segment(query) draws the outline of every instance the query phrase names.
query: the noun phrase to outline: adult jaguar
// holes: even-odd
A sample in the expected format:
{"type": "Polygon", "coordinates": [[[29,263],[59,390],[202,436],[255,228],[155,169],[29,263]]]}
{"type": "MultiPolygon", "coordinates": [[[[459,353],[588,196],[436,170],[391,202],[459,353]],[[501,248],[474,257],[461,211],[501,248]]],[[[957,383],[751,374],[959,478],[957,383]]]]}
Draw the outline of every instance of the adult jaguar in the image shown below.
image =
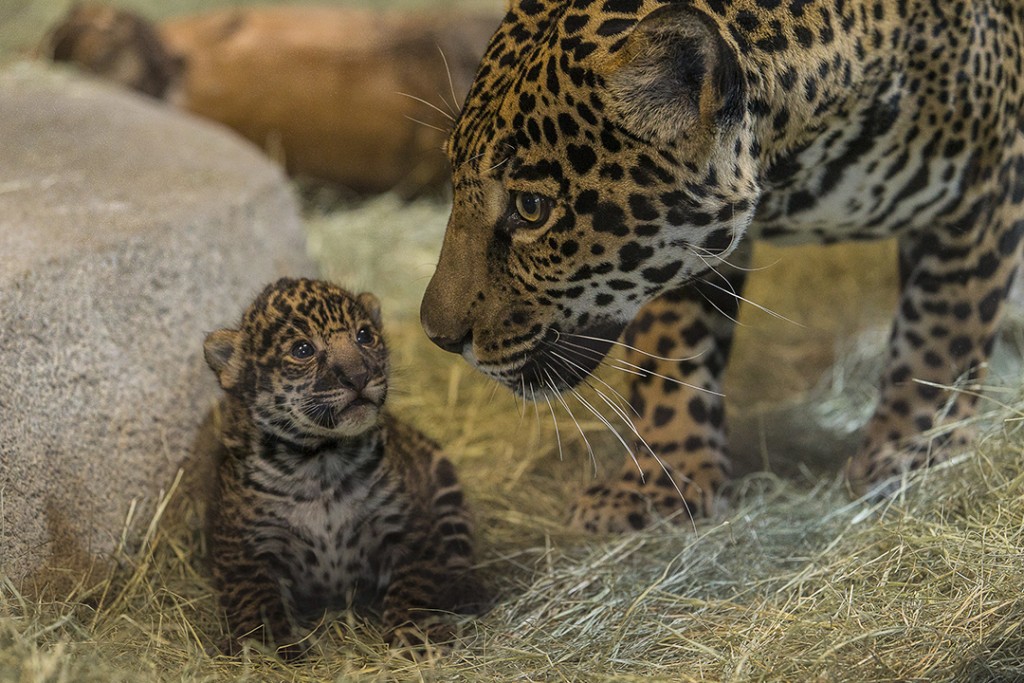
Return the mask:
{"type": "Polygon", "coordinates": [[[574,509],[574,524],[594,532],[643,527],[652,511],[707,513],[729,470],[719,380],[726,360],[750,238],[795,242],[899,237],[901,290],[879,402],[846,473],[855,492],[870,490],[906,470],[933,464],[970,437],[954,425],[975,411],[975,397],[942,389],[960,378],[980,379],[1019,260],[1024,219],[1024,135],[1022,131],[1024,3],[1013,0],[514,0],[492,40],[446,147],[453,167],[454,205],[435,274],[422,301],[421,318],[427,334],[441,347],[461,354],[478,369],[528,397],[584,382],[628,323],[625,341],[657,357],[627,352],[626,360],[643,369],[629,398],[637,413],[638,447],[616,481],[587,490],[574,509]]]}

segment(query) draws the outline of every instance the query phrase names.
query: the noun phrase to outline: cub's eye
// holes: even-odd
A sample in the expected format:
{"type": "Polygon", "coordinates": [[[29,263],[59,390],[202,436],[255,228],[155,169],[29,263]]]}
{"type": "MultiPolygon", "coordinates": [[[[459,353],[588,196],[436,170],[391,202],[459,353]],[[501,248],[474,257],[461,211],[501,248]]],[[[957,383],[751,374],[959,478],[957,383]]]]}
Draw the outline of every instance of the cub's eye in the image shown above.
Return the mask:
{"type": "Polygon", "coordinates": [[[361,345],[368,346],[376,344],[378,340],[378,336],[372,328],[368,326],[362,326],[356,333],[356,342],[361,345]]]}
{"type": "Polygon", "coordinates": [[[537,227],[546,222],[550,214],[552,202],[549,198],[534,193],[524,192],[513,192],[514,204],[518,217],[532,227],[537,227]]]}
{"type": "Polygon", "coordinates": [[[312,357],[315,353],[315,348],[309,341],[301,340],[294,343],[291,348],[290,353],[294,358],[302,360],[312,357]]]}

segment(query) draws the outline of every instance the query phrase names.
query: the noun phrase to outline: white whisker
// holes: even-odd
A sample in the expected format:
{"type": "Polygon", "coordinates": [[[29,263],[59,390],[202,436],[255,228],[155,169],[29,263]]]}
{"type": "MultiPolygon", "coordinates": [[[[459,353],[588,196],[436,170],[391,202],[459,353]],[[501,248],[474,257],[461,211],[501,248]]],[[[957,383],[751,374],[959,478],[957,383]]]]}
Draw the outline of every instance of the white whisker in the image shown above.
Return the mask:
{"type": "Polygon", "coordinates": [[[572,420],[576,425],[579,432],[585,444],[593,465],[595,476],[597,472],[597,466],[596,457],[590,443],[585,434],[580,424],[574,415],[566,402],[559,392],[555,389],[556,385],[555,381],[551,377],[547,367],[544,371],[548,381],[549,386],[555,393],[556,398],[569,415],[572,420]]]}
{"type": "MultiPolygon", "coordinates": [[[[727,313],[713,300],[698,287],[694,285],[694,290],[721,315],[732,322],[734,325],[743,326],[737,318],[727,313]]],[[[735,297],[735,289],[732,284],[725,275],[718,271],[715,267],[708,263],[706,259],[699,254],[695,254],[706,264],[709,272],[713,273],[724,280],[729,287],[735,297]]]]}
{"type": "Polygon", "coordinates": [[[410,116],[405,116],[406,119],[412,121],[416,123],[435,130],[443,134],[447,135],[449,131],[410,116]]]}
{"type": "Polygon", "coordinates": [[[503,165],[509,161],[512,157],[506,157],[501,161],[484,170],[484,173],[488,173],[495,170],[503,165]]]}
{"type": "Polygon", "coordinates": [[[647,357],[657,360],[672,362],[678,362],[691,361],[700,357],[703,352],[687,357],[681,357],[677,358],[660,356],[643,350],[624,342],[573,333],[563,332],[556,331],[556,343],[558,340],[557,335],[563,334],[570,337],[613,344],[647,357]]]}
{"type": "MultiPolygon", "coordinates": [[[[623,421],[631,430],[644,449],[657,463],[663,472],[668,476],[673,488],[684,503],[684,508],[687,512],[691,525],[696,533],[695,521],[685,497],[670,468],[650,446],[637,429],[628,416],[616,409],[612,402],[598,390],[593,388],[597,394],[612,410],[616,412],[623,421]]],[[[644,479],[644,474],[634,453],[630,452],[630,456],[638,471],[642,482],[644,479]]],[[[684,479],[689,480],[684,474],[679,476],[684,479]]]]}
{"type": "Polygon", "coordinates": [[[404,96],[427,106],[439,113],[452,123],[455,120],[452,115],[437,106],[422,98],[407,93],[397,92],[398,95],[404,96]]]}
{"type": "MultiPolygon", "coordinates": [[[[754,307],[771,316],[802,328],[805,326],[778,313],[768,308],[742,296],[735,291],[731,284],[729,290],[706,279],[701,282],[714,288],[754,307]]],[[[712,269],[713,272],[724,280],[729,284],[728,279],[719,272],[712,269]]]]}
{"type": "Polygon", "coordinates": [[[560,431],[558,425],[557,419],[555,415],[553,407],[549,398],[545,393],[544,395],[545,400],[549,408],[553,422],[553,425],[555,430],[557,447],[558,447],[559,459],[561,462],[563,459],[563,451],[560,439],[560,431]]]}
{"type": "MultiPolygon", "coordinates": [[[[632,454],[632,450],[629,445],[618,432],[602,414],[594,408],[594,406],[584,399],[576,389],[570,388],[569,392],[574,398],[606,427],[620,442],[628,453],[632,454]]],[[[554,373],[555,377],[565,384],[565,379],[552,367],[547,368],[554,373]]],[[[597,471],[597,462],[592,450],[591,455],[595,472],[597,471]]]]}
{"type": "MultiPolygon", "coordinates": [[[[685,382],[676,378],[670,377],[642,367],[620,358],[602,357],[599,363],[616,370],[646,378],[650,376],[656,377],[693,390],[717,396],[724,397],[722,393],[685,382]]],[[[587,352],[596,358],[599,352],[581,345],[575,345],[570,342],[563,342],[568,346],[574,347],[581,352],[587,352]]]]}
{"type": "Polygon", "coordinates": [[[441,98],[449,108],[453,116],[457,116],[459,108],[459,98],[456,93],[449,64],[443,51],[439,44],[437,47],[445,67],[447,79],[452,97],[452,104],[448,105],[444,97],[441,98]]]}
{"type": "MultiPolygon", "coordinates": [[[[589,374],[591,378],[599,382],[610,391],[619,399],[624,403],[640,418],[640,415],[628,400],[622,394],[609,384],[602,379],[592,374],[586,372],[582,366],[563,355],[552,349],[550,352],[553,356],[568,366],[575,368],[582,372],[584,377],[589,374]]],[[[593,386],[587,381],[588,386],[593,386]]]]}
{"type": "Polygon", "coordinates": [[[459,170],[463,166],[483,157],[486,153],[486,151],[483,151],[478,154],[472,157],[468,158],[459,164],[459,170]]]}
{"type": "MultiPolygon", "coordinates": [[[[604,415],[601,413],[575,389],[570,389],[570,392],[577,401],[591,413],[614,435],[637,465],[639,471],[639,463],[637,463],[632,447],[604,415]]],[[[643,475],[641,471],[641,479],[643,479],[643,475]]]]}
{"type": "Polygon", "coordinates": [[[526,407],[526,386],[525,375],[520,374],[520,378],[522,403],[522,407],[520,410],[518,398],[513,391],[514,400],[520,417],[520,425],[525,417],[526,407]]]}
{"type": "MultiPolygon", "coordinates": [[[[695,252],[696,255],[703,260],[705,256],[716,259],[725,265],[735,270],[748,273],[763,271],[773,267],[777,265],[781,262],[781,258],[769,264],[755,268],[740,266],[727,260],[722,256],[697,245],[692,244],[688,244],[687,247],[695,252]],[[696,253],[698,251],[704,254],[696,253]]],[[[703,261],[707,264],[707,260],[703,261]]]]}
{"type": "MultiPolygon", "coordinates": [[[[587,382],[587,386],[596,393],[601,400],[619,417],[643,446],[644,450],[649,453],[664,473],[668,476],[673,488],[684,503],[684,509],[689,510],[685,497],[674,476],[671,469],[649,445],[640,433],[627,414],[597,388],[587,382]]],[[[632,448],[625,440],[611,422],[577,391],[572,389],[571,394],[607,428],[611,431],[624,447],[635,465],[640,477],[641,482],[645,482],[645,474],[632,448]]],[[[692,525],[696,526],[692,514],[688,513],[692,525]]],[[[555,371],[556,376],[564,382],[563,378],[555,371]]]]}

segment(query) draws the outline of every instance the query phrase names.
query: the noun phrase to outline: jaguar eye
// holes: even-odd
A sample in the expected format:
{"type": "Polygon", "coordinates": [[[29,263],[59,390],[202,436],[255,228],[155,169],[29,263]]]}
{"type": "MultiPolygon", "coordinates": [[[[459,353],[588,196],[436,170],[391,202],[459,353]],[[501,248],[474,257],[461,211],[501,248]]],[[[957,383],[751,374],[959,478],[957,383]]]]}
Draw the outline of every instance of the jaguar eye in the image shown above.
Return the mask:
{"type": "Polygon", "coordinates": [[[517,214],[524,221],[532,226],[538,226],[544,223],[550,215],[551,201],[549,198],[534,193],[524,192],[514,192],[514,203],[517,214]]]}
{"type": "Polygon", "coordinates": [[[304,360],[312,357],[315,353],[315,348],[309,341],[301,340],[292,345],[290,353],[296,359],[304,360]]]}
{"type": "Polygon", "coordinates": [[[356,333],[356,342],[361,345],[366,346],[372,345],[376,343],[378,339],[376,332],[370,326],[362,326],[356,333]]]}

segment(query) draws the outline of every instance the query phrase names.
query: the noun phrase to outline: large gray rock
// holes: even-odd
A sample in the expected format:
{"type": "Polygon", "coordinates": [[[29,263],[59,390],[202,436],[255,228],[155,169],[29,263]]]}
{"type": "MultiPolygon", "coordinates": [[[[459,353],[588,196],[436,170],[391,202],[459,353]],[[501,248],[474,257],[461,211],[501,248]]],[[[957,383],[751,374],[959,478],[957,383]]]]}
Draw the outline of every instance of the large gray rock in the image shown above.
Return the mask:
{"type": "Polygon", "coordinates": [[[24,64],[0,74],[0,572],[19,582],[64,572],[74,578],[85,565],[115,549],[134,500],[136,531],[187,455],[199,424],[217,391],[200,353],[205,332],[233,321],[261,284],[280,275],[310,273],[296,202],[280,170],[232,133],[114,88],[24,64]]]}

